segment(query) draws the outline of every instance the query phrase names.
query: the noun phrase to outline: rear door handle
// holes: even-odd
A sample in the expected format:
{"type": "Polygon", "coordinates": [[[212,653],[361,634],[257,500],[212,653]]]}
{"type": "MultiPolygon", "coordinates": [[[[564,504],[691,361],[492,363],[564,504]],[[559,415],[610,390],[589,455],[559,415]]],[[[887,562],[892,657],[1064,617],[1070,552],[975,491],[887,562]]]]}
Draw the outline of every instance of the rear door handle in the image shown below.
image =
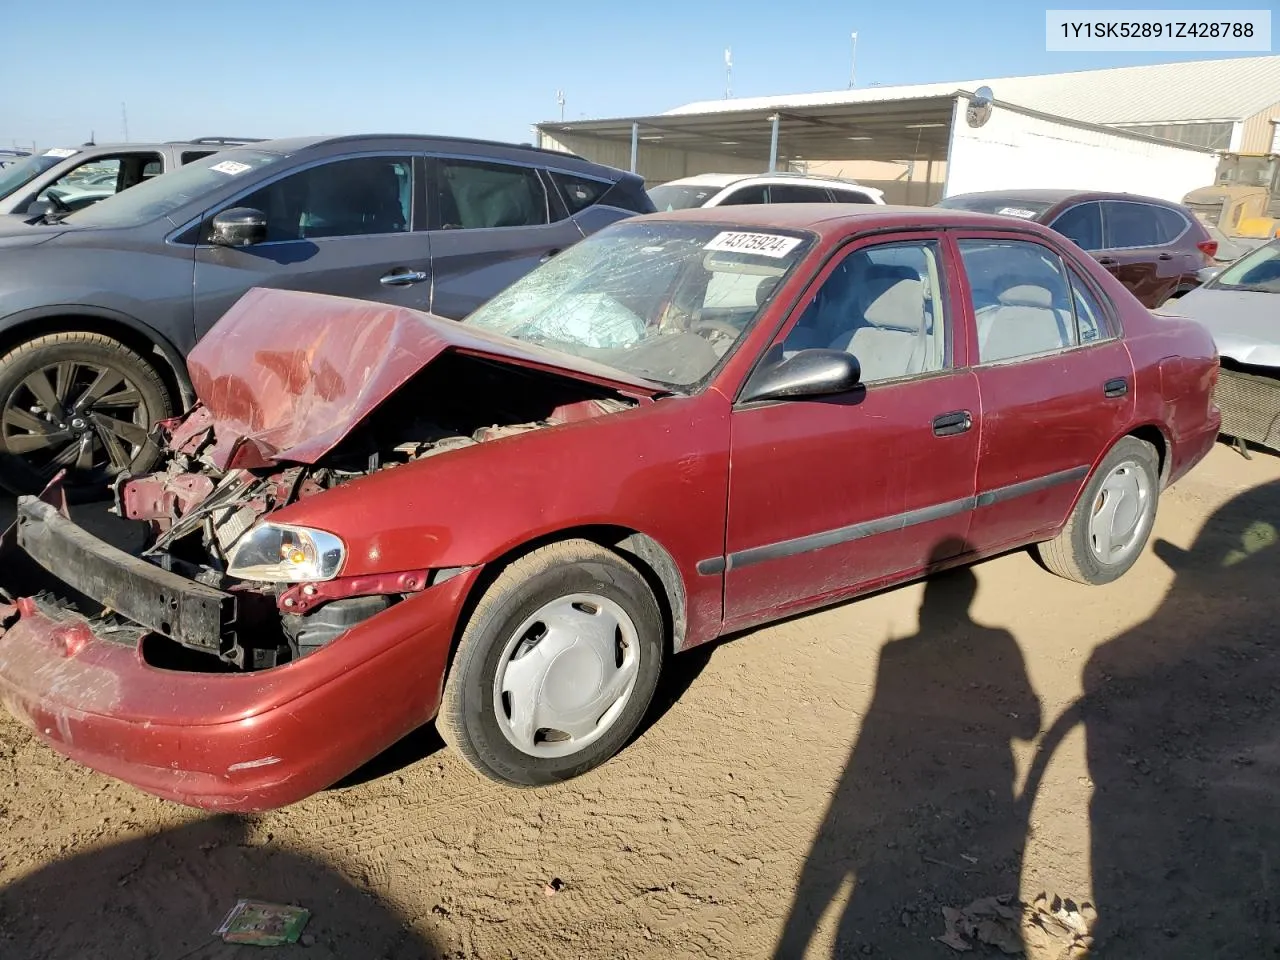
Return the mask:
{"type": "Polygon", "coordinates": [[[389,286],[403,286],[425,281],[428,277],[428,273],[421,271],[413,271],[402,268],[387,273],[380,278],[380,283],[389,286]]]}
{"type": "Polygon", "coordinates": [[[1108,398],[1118,398],[1126,395],[1128,391],[1128,381],[1124,378],[1115,378],[1107,381],[1104,385],[1104,396],[1108,398]]]}
{"type": "Polygon", "coordinates": [[[1112,257],[1099,257],[1097,261],[1100,265],[1107,266],[1113,266],[1117,265],[1117,260],[1112,257]]]}
{"type": "Polygon", "coordinates": [[[1157,259],[1163,261],[1168,261],[1173,259],[1173,255],[1169,253],[1165,252],[1158,255],[1157,259]]]}
{"type": "Polygon", "coordinates": [[[971,429],[973,421],[970,411],[963,410],[946,413],[935,417],[932,423],[934,435],[940,437],[952,436],[964,433],[971,429]]]}

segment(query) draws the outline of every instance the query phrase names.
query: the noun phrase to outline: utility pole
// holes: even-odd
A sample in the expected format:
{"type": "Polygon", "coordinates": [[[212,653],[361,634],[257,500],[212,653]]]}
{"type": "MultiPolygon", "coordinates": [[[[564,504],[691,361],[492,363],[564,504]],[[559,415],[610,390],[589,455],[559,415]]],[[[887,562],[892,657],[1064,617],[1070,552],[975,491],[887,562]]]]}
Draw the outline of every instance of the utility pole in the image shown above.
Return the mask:
{"type": "Polygon", "coordinates": [[[732,97],[732,59],[731,48],[726,48],[724,52],[724,60],[726,71],[726,79],[725,98],[728,99],[732,97]]]}
{"type": "Polygon", "coordinates": [[[123,140],[127,143],[129,139],[126,105],[122,100],[121,107],[123,135],[123,140]]]}
{"type": "Polygon", "coordinates": [[[852,44],[852,52],[851,71],[849,85],[849,89],[853,89],[856,82],[856,57],[857,43],[858,35],[856,31],[851,34],[852,44]]]}
{"type": "Polygon", "coordinates": [[[565,107],[566,101],[563,89],[561,89],[556,91],[556,98],[560,113],[560,121],[563,122],[565,115],[565,107]]]}

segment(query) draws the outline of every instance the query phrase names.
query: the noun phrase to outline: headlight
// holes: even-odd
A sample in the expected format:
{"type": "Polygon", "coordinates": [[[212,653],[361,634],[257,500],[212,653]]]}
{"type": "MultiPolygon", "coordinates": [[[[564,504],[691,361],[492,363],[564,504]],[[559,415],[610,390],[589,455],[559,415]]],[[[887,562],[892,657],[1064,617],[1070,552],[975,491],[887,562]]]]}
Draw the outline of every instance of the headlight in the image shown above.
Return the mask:
{"type": "Polygon", "coordinates": [[[328,532],[301,527],[264,522],[256,526],[243,536],[232,549],[227,574],[243,579],[273,582],[300,582],[329,580],[337,575],[345,558],[345,546],[341,539],[328,532]]]}

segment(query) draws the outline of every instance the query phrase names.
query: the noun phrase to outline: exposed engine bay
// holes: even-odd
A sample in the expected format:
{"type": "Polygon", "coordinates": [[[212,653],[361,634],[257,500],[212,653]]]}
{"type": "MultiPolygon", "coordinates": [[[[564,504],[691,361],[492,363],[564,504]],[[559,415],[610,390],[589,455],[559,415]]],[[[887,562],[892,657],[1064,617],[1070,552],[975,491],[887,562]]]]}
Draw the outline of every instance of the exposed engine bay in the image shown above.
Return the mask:
{"type": "MultiPolygon", "coordinates": [[[[163,471],[137,477],[121,477],[115,484],[115,513],[150,526],[142,558],[164,570],[235,597],[234,625],[219,638],[217,650],[158,632],[134,631],[146,661],[154,666],[199,671],[266,669],[292,661],[324,646],[358,623],[451,574],[424,569],[380,577],[341,578],[315,583],[256,582],[227,573],[232,550],[259,520],[284,507],[364,477],[470,447],[576,421],[630,409],[641,401],[593,383],[459,353],[445,354],[397,390],[326,455],[313,464],[278,462],[219,468],[208,454],[220,440],[214,420],[200,406],[185,418],[162,425],[167,459],[163,471]]],[[[129,625],[91,615],[99,625],[129,633],[129,625]]]]}

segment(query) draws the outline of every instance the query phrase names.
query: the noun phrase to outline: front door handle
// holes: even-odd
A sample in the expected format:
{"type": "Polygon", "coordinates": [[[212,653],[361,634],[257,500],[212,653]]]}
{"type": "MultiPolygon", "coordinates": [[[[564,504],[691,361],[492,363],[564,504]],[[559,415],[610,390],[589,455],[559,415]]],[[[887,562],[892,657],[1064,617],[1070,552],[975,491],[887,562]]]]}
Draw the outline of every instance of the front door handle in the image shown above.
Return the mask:
{"type": "Polygon", "coordinates": [[[389,286],[403,286],[425,281],[428,277],[428,273],[421,271],[412,271],[405,269],[398,269],[383,275],[380,279],[381,284],[389,286]]]}
{"type": "Polygon", "coordinates": [[[932,423],[934,435],[940,437],[952,436],[964,433],[971,429],[973,422],[970,411],[963,410],[946,413],[935,417],[932,423]]]}
{"type": "Polygon", "coordinates": [[[1116,378],[1107,381],[1104,385],[1104,396],[1107,398],[1118,398],[1126,395],[1128,391],[1128,382],[1126,378],[1116,378]]]}
{"type": "Polygon", "coordinates": [[[1157,259],[1163,261],[1168,261],[1173,259],[1173,255],[1169,253],[1165,252],[1158,255],[1157,259]]]}

